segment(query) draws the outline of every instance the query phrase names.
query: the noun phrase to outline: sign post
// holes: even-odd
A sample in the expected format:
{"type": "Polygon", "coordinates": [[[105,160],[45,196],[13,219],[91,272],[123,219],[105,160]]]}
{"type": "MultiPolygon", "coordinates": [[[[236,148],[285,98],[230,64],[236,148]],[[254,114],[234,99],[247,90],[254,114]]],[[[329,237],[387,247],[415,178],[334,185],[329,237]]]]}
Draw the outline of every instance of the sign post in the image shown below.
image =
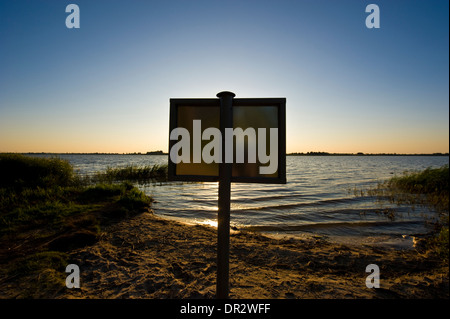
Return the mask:
{"type": "Polygon", "coordinates": [[[235,93],[225,91],[217,94],[218,99],[170,99],[170,126],[168,180],[173,181],[185,181],[218,182],[218,222],[216,298],[227,299],[229,295],[230,208],[231,192],[231,182],[252,183],[286,183],[286,165],[285,98],[234,99],[235,93]]]}
{"type": "MultiPolygon", "coordinates": [[[[227,299],[229,291],[229,251],[230,229],[230,213],[231,191],[231,184],[232,164],[225,161],[225,152],[222,152],[222,162],[219,166],[218,206],[218,231],[217,254],[217,270],[216,297],[219,299],[227,299]]],[[[220,100],[220,130],[222,134],[222,145],[225,145],[225,128],[233,128],[233,116],[232,101],[235,95],[234,93],[225,91],[217,94],[220,100]]]]}

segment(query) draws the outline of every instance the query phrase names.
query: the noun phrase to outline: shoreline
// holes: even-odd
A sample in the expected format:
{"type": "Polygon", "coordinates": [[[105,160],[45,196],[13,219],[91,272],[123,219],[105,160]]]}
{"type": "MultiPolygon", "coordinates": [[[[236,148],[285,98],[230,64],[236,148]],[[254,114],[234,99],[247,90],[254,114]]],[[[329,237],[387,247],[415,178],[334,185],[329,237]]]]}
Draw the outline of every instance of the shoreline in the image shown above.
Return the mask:
{"type": "MultiPolygon", "coordinates": [[[[443,265],[429,253],[415,249],[399,250],[389,248],[363,245],[347,245],[331,242],[323,238],[313,236],[304,238],[276,239],[252,232],[236,231],[230,235],[230,299],[341,299],[354,298],[363,299],[380,298],[384,299],[401,298],[449,298],[448,265],[443,265]],[[365,270],[368,264],[376,264],[380,267],[381,289],[368,289],[365,284],[367,274],[365,270]]],[[[144,213],[114,225],[104,233],[98,244],[71,252],[71,261],[79,265],[81,270],[81,289],[63,289],[51,298],[111,299],[122,298],[155,299],[214,298],[216,279],[216,228],[203,225],[190,225],[157,216],[152,213],[144,213]]]]}
{"type": "MultiPolygon", "coordinates": [[[[237,233],[241,231],[250,232],[278,240],[284,240],[297,239],[301,240],[311,238],[311,237],[324,239],[332,243],[353,246],[359,246],[366,245],[384,248],[391,248],[399,250],[404,250],[413,249],[419,245],[420,245],[420,239],[427,234],[407,235],[386,235],[388,234],[366,236],[360,235],[341,235],[323,234],[311,232],[286,232],[253,230],[253,226],[236,227],[232,225],[230,229],[230,234],[237,233]]],[[[207,220],[203,221],[191,220],[189,218],[175,217],[168,215],[162,215],[155,213],[155,216],[165,219],[170,220],[191,226],[200,225],[210,226],[217,231],[217,222],[213,220],[207,220]]]]}
{"type": "Polygon", "coordinates": [[[349,246],[358,246],[356,247],[365,246],[376,247],[385,249],[404,250],[410,250],[416,247],[418,242],[415,236],[398,236],[380,235],[367,237],[361,236],[352,236],[332,235],[312,234],[314,233],[306,234],[276,234],[261,232],[261,235],[279,240],[300,239],[304,239],[312,237],[317,238],[322,238],[333,244],[349,246]]]}

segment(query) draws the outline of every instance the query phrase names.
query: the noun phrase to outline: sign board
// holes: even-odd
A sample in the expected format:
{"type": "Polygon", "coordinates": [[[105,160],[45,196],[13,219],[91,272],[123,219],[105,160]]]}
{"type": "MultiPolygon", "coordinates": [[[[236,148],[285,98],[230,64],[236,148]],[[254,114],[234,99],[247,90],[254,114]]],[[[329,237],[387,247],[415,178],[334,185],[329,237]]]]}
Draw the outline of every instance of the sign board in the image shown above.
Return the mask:
{"type": "Polygon", "coordinates": [[[197,181],[214,182],[219,181],[219,169],[220,163],[231,163],[232,169],[231,182],[258,183],[286,183],[286,159],[285,98],[261,98],[249,99],[240,98],[232,100],[232,127],[226,128],[221,128],[221,108],[219,99],[170,99],[170,126],[168,178],[173,181],[197,181]]]}

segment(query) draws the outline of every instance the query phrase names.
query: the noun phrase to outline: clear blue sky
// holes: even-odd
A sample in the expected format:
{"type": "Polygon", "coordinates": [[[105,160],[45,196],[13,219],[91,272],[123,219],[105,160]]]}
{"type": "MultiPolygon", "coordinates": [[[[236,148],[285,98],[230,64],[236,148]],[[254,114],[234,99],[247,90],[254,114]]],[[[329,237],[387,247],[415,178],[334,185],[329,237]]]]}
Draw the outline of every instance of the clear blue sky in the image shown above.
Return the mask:
{"type": "Polygon", "coordinates": [[[415,1],[350,0],[346,1],[281,0],[265,1],[234,0],[228,1],[162,1],[101,1],[97,0],[47,1],[0,0],[0,152],[143,152],[160,149],[167,152],[169,129],[169,99],[177,97],[215,97],[216,93],[225,90],[233,91],[239,97],[287,97],[287,152],[321,151],[378,153],[383,152],[412,153],[449,152],[449,0],[415,1]],[[366,5],[376,3],[380,9],[381,29],[366,29],[366,5]],[[66,29],[66,5],[76,3],[80,9],[80,29],[66,29]]]}

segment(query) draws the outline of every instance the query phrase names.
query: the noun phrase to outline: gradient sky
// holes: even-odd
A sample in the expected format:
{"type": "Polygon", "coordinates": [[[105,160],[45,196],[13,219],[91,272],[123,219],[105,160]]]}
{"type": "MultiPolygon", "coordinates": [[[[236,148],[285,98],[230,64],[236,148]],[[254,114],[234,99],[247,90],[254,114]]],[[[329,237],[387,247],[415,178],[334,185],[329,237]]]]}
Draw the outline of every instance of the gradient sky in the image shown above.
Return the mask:
{"type": "Polygon", "coordinates": [[[264,0],[199,1],[195,0],[127,1],[96,0],[46,1],[0,0],[0,152],[146,152],[152,150],[167,151],[169,131],[169,98],[214,98],[219,91],[230,90],[239,98],[287,97],[287,152],[326,151],[330,152],[401,153],[449,152],[449,0],[366,1],[264,0]],[[366,29],[366,5],[374,3],[380,7],[381,29],[366,29]],[[66,29],[66,5],[76,3],[80,9],[80,29],[66,29]]]}

